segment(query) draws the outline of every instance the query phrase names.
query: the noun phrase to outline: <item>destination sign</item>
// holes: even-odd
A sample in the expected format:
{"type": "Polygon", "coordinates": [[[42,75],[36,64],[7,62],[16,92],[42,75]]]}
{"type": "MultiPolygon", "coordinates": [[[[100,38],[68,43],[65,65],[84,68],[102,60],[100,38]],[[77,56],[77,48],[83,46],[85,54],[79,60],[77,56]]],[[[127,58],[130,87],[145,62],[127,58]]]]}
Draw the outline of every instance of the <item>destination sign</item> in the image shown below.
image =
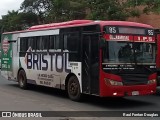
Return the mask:
{"type": "Polygon", "coordinates": [[[143,35],[154,36],[154,30],[152,29],[144,28],[134,27],[120,26],[105,26],[104,29],[105,33],[112,34],[127,34],[131,35],[129,34],[138,35],[143,35]]]}
{"type": "Polygon", "coordinates": [[[107,41],[124,41],[139,42],[149,42],[154,43],[155,42],[155,38],[156,37],[152,36],[147,35],[149,36],[137,35],[132,36],[134,35],[128,35],[114,34],[105,34],[104,37],[107,41]]]}

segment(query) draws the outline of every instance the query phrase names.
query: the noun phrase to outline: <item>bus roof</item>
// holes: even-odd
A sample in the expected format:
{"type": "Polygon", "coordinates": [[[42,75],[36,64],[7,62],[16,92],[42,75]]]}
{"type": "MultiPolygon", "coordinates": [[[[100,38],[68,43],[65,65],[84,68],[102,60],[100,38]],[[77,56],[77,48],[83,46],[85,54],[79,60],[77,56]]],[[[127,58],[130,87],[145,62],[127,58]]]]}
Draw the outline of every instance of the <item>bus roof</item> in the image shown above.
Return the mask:
{"type": "Polygon", "coordinates": [[[85,26],[90,25],[94,25],[98,24],[102,26],[110,25],[119,26],[133,26],[137,27],[150,28],[154,28],[150,25],[139,23],[134,22],[122,21],[101,21],[85,20],[72,20],[74,21],[70,21],[58,23],[52,23],[48,24],[38,25],[33,26],[26,30],[18,31],[8,32],[2,33],[5,34],[13,34],[27,32],[34,31],[45,30],[52,29],[56,29],[70,27],[85,26]]]}

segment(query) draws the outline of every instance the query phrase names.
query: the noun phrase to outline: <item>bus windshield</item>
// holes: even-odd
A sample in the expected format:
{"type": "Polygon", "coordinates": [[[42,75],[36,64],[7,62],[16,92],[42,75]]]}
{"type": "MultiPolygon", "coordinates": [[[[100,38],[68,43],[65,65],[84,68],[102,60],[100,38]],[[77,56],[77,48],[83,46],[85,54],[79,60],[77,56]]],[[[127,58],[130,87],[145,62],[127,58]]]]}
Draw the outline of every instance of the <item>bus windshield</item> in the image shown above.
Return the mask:
{"type": "Polygon", "coordinates": [[[155,44],[153,43],[135,42],[131,42],[113,41],[106,41],[105,44],[105,46],[103,50],[103,62],[106,63],[122,63],[127,64],[125,63],[130,63],[134,64],[135,63],[139,64],[146,63],[155,63],[155,44]]]}

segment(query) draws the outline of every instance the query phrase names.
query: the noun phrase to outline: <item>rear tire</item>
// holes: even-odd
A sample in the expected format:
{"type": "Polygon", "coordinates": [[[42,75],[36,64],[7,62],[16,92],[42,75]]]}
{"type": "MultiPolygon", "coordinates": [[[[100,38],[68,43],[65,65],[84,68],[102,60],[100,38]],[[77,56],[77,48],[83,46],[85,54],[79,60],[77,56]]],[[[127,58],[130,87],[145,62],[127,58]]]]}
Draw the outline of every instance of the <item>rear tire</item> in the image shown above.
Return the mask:
{"type": "Polygon", "coordinates": [[[71,76],[69,79],[67,86],[67,90],[69,98],[74,101],[80,101],[81,100],[81,96],[82,96],[80,91],[80,87],[78,79],[76,76],[71,76]]]}
{"type": "Polygon", "coordinates": [[[20,70],[18,74],[18,83],[20,88],[23,89],[27,89],[27,84],[28,86],[27,81],[26,74],[24,70],[20,70]]]}

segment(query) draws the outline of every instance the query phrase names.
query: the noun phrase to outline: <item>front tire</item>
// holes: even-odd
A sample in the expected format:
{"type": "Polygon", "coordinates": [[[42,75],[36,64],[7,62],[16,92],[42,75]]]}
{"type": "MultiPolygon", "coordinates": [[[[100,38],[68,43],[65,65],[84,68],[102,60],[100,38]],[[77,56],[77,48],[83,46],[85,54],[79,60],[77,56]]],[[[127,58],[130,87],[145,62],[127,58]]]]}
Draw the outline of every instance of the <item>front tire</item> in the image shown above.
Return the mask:
{"type": "Polygon", "coordinates": [[[74,101],[80,101],[81,99],[81,95],[79,82],[77,77],[76,76],[72,76],[71,78],[70,76],[67,86],[67,90],[69,98],[74,101]]]}
{"type": "Polygon", "coordinates": [[[27,81],[26,74],[24,70],[20,70],[18,74],[18,83],[20,88],[23,89],[27,89],[27,81]]]}

